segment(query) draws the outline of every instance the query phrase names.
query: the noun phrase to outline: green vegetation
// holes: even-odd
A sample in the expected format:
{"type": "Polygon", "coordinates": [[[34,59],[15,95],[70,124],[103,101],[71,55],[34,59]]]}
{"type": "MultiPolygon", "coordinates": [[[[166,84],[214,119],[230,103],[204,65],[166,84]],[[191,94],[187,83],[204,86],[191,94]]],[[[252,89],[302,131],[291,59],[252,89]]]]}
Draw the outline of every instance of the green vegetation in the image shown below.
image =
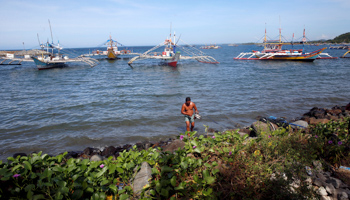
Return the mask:
{"type": "Polygon", "coordinates": [[[247,135],[242,137],[235,131],[229,131],[206,137],[202,135],[196,137],[197,132],[191,132],[189,136],[182,134],[178,137],[186,143],[185,147],[174,152],[162,152],[160,148],[156,149],[137,150],[135,145],[131,151],[125,151],[114,161],[111,156],[108,160],[94,162],[87,160],[72,159],[65,160],[65,154],[53,157],[40,153],[26,157],[8,158],[9,163],[0,163],[0,199],[127,199],[134,199],[131,181],[135,175],[135,169],[139,169],[142,162],[146,161],[152,168],[152,178],[144,188],[141,194],[141,199],[307,199],[316,196],[314,192],[307,188],[305,166],[312,166],[312,161],[317,160],[324,164],[323,166],[332,165],[350,165],[350,157],[349,153],[350,139],[348,131],[348,118],[314,126],[306,130],[298,131],[281,128],[273,132],[262,132],[257,139],[249,139],[247,135]],[[300,186],[294,189],[289,185],[296,180],[300,180],[300,186]]]}
{"type": "Polygon", "coordinates": [[[350,41],[350,32],[346,33],[340,35],[336,37],[332,40],[329,42],[336,43],[344,43],[342,42],[349,43],[350,41]]]}

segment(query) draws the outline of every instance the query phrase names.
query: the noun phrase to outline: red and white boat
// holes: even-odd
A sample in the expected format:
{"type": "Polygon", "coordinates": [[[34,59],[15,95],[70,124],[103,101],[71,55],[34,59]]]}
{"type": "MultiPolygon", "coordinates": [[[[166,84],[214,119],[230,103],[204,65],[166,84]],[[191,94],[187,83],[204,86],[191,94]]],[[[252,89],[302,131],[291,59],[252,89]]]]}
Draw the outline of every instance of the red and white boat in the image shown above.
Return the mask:
{"type": "Polygon", "coordinates": [[[136,57],[132,58],[128,63],[131,67],[134,62],[138,60],[151,59],[157,59],[161,60],[159,65],[165,65],[173,67],[177,67],[178,62],[181,60],[188,60],[193,59],[205,63],[216,64],[220,63],[213,58],[213,57],[205,55],[203,52],[197,49],[192,46],[187,44],[183,46],[177,44],[180,39],[176,41],[175,32],[172,39],[171,33],[170,32],[170,38],[166,39],[165,41],[136,57]],[[160,53],[156,51],[162,47],[164,48],[160,53]]]}

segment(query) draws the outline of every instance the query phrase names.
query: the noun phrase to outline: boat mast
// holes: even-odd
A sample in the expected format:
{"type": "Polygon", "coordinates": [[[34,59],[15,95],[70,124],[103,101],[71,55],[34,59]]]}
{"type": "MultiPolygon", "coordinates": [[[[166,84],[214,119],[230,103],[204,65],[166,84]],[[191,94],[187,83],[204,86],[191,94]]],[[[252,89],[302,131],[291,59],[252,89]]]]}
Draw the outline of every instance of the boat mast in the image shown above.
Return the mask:
{"type": "Polygon", "coordinates": [[[52,42],[51,45],[52,43],[52,54],[54,54],[53,41],[52,28],[51,30],[50,20],[48,19],[50,29],[52,42]]]}
{"type": "Polygon", "coordinates": [[[264,43],[264,49],[266,49],[267,38],[266,37],[266,22],[265,25],[265,35],[263,43],[264,43]]]}
{"type": "Polygon", "coordinates": [[[279,30],[279,43],[281,43],[282,42],[281,37],[281,21],[279,16],[280,27],[279,30]]]}
{"type": "Polygon", "coordinates": [[[305,30],[305,26],[304,24],[303,37],[302,41],[303,43],[303,53],[304,51],[304,47],[305,47],[304,43],[306,42],[305,30]]]}

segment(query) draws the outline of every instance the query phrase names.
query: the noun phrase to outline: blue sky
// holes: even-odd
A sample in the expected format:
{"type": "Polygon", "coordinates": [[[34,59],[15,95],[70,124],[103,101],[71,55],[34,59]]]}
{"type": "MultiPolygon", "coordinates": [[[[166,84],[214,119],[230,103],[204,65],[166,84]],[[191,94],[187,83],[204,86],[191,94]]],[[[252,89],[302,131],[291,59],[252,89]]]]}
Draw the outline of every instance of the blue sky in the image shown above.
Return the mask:
{"type": "Polygon", "coordinates": [[[294,32],[296,39],[301,38],[305,26],[307,38],[311,40],[320,39],[332,39],[337,36],[350,31],[350,22],[349,18],[350,6],[350,0],[251,0],[247,1],[235,0],[179,0],[175,1],[145,0],[37,0],[0,0],[0,49],[23,49],[23,41],[25,49],[38,48],[38,34],[41,41],[51,40],[50,30],[48,20],[50,20],[53,33],[53,37],[55,44],[59,40],[62,45],[69,48],[78,47],[97,47],[107,40],[109,36],[126,46],[158,45],[169,35],[171,23],[172,29],[184,41],[189,44],[210,44],[256,42],[263,37],[266,26],[267,34],[273,40],[278,36],[278,30],[281,24],[283,36],[290,41],[294,32]]]}

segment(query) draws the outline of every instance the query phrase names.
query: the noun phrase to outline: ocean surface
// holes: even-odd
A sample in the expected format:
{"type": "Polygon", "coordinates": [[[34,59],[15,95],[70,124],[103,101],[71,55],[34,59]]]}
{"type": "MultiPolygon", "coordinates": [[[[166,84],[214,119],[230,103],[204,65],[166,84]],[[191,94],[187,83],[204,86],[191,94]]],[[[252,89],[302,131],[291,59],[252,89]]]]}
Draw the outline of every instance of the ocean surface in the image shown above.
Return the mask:
{"type": "MultiPolygon", "coordinates": [[[[145,61],[135,62],[132,69],[127,63],[127,58],[114,61],[101,60],[99,65],[92,67],[85,65],[72,65],[71,67],[38,71],[33,62],[28,62],[21,65],[0,65],[0,159],[4,160],[15,153],[43,152],[54,155],[66,151],[81,151],[88,147],[103,148],[110,145],[117,146],[147,141],[155,142],[176,136],[186,131],[184,119],[180,112],[186,97],[190,97],[196,104],[202,119],[196,121],[195,130],[200,134],[204,133],[206,125],[215,130],[221,131],[251,125],[258,116],[268,116],[285,117],[289,120],[300,117],[314,107],[330,108],[336,105],[343,106],[350,102],[350,59],[318,60],[310,62],[262,61],[244,61],[232,60],[240,53],[263,48],[253,45],[228,46],[222,44],[220,49],[202,49],[203,52],[215,58],[221,64],[206,64],[193,61],[181,61],[176,68],[158,65],[156,61],[145,61]]],[[[94,48],[80,48],[78,49],[68,49],[78,55],[89,53],[94,48]]],[[[346,50],[326,49],[326,53],[338,57],[344,54],[346,50]]],[[[153,47],[130,47],[135,52],[144,52],[153,47]]],[[[320,48],[323,46],[306,46],[305,50],[309,52],[320,48]]]]}

